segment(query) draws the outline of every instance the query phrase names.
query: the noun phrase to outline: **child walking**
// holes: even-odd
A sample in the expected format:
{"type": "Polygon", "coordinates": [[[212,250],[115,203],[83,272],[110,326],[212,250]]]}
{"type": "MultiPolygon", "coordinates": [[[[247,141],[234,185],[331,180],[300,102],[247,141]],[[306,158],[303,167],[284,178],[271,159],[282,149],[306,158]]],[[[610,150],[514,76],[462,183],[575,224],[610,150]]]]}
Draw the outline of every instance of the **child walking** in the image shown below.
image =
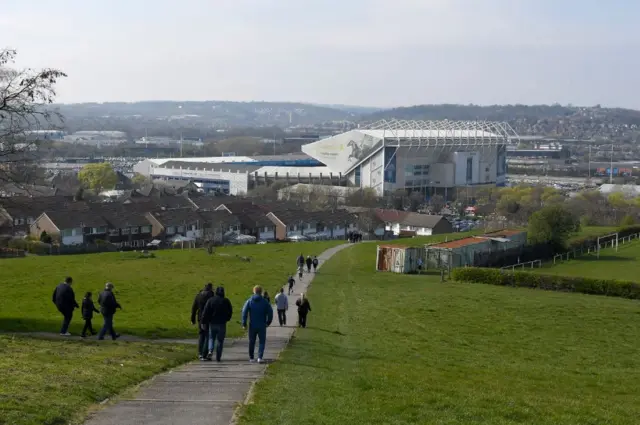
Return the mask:
{"type": "Polygon", "coordinates": [[[92,326],[92,320],[94,312],[99,313],[99,311],[95,306],[92,300],[92,292],[87,292],[84,297],[82,304],[82,316],[85,322],[81,335],[84,339],[87,335],[87,330],[92,335],[96,334],[92,326]]]}

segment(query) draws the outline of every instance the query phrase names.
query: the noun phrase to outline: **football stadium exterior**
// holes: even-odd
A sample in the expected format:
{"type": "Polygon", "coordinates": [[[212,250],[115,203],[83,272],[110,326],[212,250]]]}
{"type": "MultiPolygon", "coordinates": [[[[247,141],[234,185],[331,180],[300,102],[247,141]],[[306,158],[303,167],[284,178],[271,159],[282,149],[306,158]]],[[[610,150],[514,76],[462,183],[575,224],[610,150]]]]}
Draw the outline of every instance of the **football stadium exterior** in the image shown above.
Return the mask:
{"type": "Polygon", "coordinates": [[[269,184],[276,181],[285,181],[291,184],[304,183],[366,187],[372,188],[380,195],[400,189],[430,193],[438,192],[446,195],[448,189],[485,185],[501,185],[505,184],[507,144],[517,143],[518,136],[508,124],[491,122],[413,121],[382,121],[302,146],[304,154],[276,156],[154,159],[148,159],[136,165],[133,170],[154,179],[172,180],[191,180],[207,191],[213,190],[233,194],[243,193],[260,184],[269,184]]]}

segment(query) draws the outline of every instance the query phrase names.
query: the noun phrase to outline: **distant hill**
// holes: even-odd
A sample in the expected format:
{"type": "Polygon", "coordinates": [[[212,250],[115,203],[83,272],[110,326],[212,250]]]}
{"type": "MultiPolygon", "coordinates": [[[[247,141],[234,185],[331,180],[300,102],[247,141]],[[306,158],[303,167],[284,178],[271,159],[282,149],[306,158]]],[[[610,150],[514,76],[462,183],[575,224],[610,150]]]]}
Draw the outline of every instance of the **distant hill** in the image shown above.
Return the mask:
{"type": "Polygon", "coordinates": [[[148,101],[128,103],[97,103],[63,104],[55,105],[58,109],[68,120],[85,119],[134,120],[148,119],[170,121],[183,121],[191,126],[195,124],[222,127],[234,127],[308,125],[329,121],[354,120],[355,114],[346,110],[309,104],[286,102],[241,102],[219,101],[186,102],[164,101],[148,101]]]}
{"type": "Polygon", "coordinates": [[[321,104],[316,104],[316,106],[324,107],[338,110],[343,111],[357,115],[370,114],[385,110],[385,108],[360,106],[351,105],[329,104],[325,105],[321,104]]]}
{"type": "Polygon", "coordinates": [[[384,119],[429,120],[480,120],[508,122],[520,135],[540,135],[552,137],[605,140],[634,143],[640,142],[640,111],[620,108],[585,107],[554,105],[496,105],[488,106],[442,104],[438,105],[422,105],[384,110],[362,116],[360,120],[368,122],[384,119]]]}

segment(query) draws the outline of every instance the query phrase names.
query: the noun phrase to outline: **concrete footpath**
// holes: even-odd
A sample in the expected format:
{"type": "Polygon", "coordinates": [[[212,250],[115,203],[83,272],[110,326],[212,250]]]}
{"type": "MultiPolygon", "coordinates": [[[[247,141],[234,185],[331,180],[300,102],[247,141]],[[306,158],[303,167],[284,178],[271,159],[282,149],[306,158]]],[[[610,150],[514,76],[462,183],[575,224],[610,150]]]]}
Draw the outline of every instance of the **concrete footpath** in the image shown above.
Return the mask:
{"type": "MultiPolygon", "coordinates": [[[[274,320],[267,332],[267,344],[265,352],[265,364],[248,363],[248,338],[225,341],[225,345],[222,362],[193,362],[163,374],[157,376],[143,384],[133,399],[121,399],[94,414],[85,424],[90,425],[227,425],[233,422],[235,410],[244,403],[252,386],[263,374],[268,363],[276,360],[279,354],[286,346],[292,336],[297,325],[297,312],[294,303],[300,293],[306,291],[314,276],[313,272],[305,275],[301,281],[297,280],[294,287],[295,295],[289,296],[288,326],[280,327],[274,310],[274,320]]],[[[318,256],[320,271],[324,262],[337,252],[351,245],[344,244],[327,250],[318,256]]],[[[241,311],[236,311],[233,320],[237,320],[241,311]]]]}

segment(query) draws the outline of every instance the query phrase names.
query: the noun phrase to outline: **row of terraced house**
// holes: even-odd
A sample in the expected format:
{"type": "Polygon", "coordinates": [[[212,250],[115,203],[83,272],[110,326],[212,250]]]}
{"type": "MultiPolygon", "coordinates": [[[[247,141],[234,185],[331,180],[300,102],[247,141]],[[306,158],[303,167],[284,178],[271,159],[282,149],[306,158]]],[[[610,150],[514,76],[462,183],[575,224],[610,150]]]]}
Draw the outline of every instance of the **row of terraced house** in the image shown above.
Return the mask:
{"type": "Polygon", "coordinates": [[[242,234],[254,236],[257,241],[285,240],[295,235],[310,235],[322,233],[326,238],[344,239],[350,231],[356,230],[357,216],[345,210],[314,212],[309,212],[285,202],[261,204],[232,197],[220,197],[176,195],[156,197],[131,197],[112,202],[88,202],[62,196],[29,197],[23,196],[0,198],[0,235],[22,236],[29,235],[38,240],[44,232],[64,245],[82,245],[104,241],[120,247],[143,247],[152,241],[169,242],[180,236],[194,240],[220,242],[229,234],[242,234]]]}

